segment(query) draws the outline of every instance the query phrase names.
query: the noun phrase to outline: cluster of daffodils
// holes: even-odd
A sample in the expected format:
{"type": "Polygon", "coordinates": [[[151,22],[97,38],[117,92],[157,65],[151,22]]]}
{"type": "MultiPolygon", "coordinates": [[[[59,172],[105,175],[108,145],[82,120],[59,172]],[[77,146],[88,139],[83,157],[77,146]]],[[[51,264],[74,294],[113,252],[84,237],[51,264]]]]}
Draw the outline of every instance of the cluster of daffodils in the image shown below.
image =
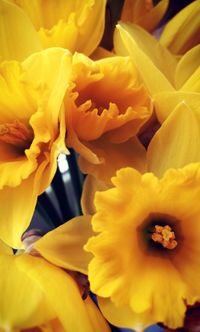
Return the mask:
{"type": "Polygon", "coordinates": [[[113,39],[114,48],[111,52],[99,46],[105,27],[106,0],[0,0],[0,249],[0,332],[111,332],[110,323],[119,327],[142,331],[151,324],[160,323],[172,329],[183,326],[187,308],[200,301],[200,110],[200,0],[193,1],[168,22],[157,39],[152,35],[169,6],[169,0],[162,0],[155,6],[149,0],[124,0],[120,21],[115,28],[113,39]],[[79,157],[79,169],[86,175],[81,202],[83,215],[76,217],[43,236],[33,230],[26,231],[30,225],[38,197],[51,183],[57,168],[57,158],[60,153],[69,154],[72,148],[79,157]],[[98,306],[90,298],[90,289],[95,296],[98,306]]]}

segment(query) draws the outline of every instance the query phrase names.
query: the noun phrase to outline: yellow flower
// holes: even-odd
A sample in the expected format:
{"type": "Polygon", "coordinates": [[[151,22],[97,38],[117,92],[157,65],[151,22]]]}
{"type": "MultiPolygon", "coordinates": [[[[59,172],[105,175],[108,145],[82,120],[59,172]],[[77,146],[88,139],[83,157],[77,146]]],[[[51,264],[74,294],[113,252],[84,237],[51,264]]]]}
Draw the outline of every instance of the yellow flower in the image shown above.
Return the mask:
{"type": "Polygon", "coordinates": [[[22,63],[11,61],[1,63],[0,68],[0,168],[1,175],[0,182],[0,208],[1,212],[0,227],[0,238],[10,246],[14,248],[19,248],[21,234],[25,231],[29,224],[36,204],[37,196],[43,192],[50,183],[56,170],[56,160],[58,153],[66,151],[64,140],[65,140],[65,127],[64,110],[62,104],[63,99],[67,86],[67,82],[70,72],[71,56],[67,51],[60,49],[50,49],[33,55],[28,58],[22,63]]]}
{"type": "Polygon", "coordinates": [[[200,81],[199,77],[200,71],[200,44],[194,47],[181,57],[179,61],[167,49],[152,36],[137,25],[123,24],[119,24],[115,34],[115,46],[117,54],[124,55],[130,55],[133,62],[139,72],[144,85],[148,90],[154,101],[155,111],[159,121],[161,123],[165,120],[178,104],[184,101],[188,106],[192,110],[197,114],[200,106],[200,81]]]}
{"type": "MultiPolygon", "coordinates": [[[[57,46],[69,49],[72,52],[77,51],[82,52],[88,55],[92,53],[98,45],[103,34],[104,28],[105,12],[106,0],[67,0],[58,0],[60,1],[51,0],[47,1],[43,0],[35,0],[31,1],[27,0],[11,0],[9,1],[19,6],[30,19],[30,30],[32,24],[33,24],[38,33],[38,37],[41,43],[43,48],[55,47],[57,46]]],[[[21,13],[16,11],[16,20],[21,13]]],[[[27,40],[28,44],[32,41],[27,40]]]]}
{"type": "MultiPolygon", "coordinates": [[[[33,249],[30,254],[20,252],[14,256],[12,250],[0,241],[0,290],[1,294],[0,301],[0,330],[4,332],[8,331],[27,332],[37,331],[46,332],[84,331],[89,332],[109,332],[110,328],[88,295],[84,301],[81,295],[83,290],[81,284],[77,281],[76,272],[70,272],[69,269],[73,269],[73,260],[70,254],[79,243],[80,248],[81,238],[72,232],[72,223],[75,230],[78,228],[82,230],[83,234],[90,234],[86,229],[87,222],[84,217],[74,219],[57,229],[52,231],[33,244],[33,249]],[[39,253],[52,251],[53,255],[51,257],[58,261],[56,265],[52,264],[43,258],[39,253]],[[39,248],[36,253],[35,247],[39,248]]],[[[76,250],[85,263],[90,256],[84,254],[83,249],[76,250]]],[[[80,268],[80,271],[85,273],[85,269],[80,268]]]]}
{"type": "Polygon", "coordinates": [[[169,0],[160,0],[155,7],[152,0],[125,0],[121,16],[121,20],[124,22],[129,22],[134,23],[141,26],[145,29],[149,31],[153,31],[157,26],[164,15],[167,9],[169,4],[169,0]]]}
{"type": "Polygon", "coordinates": [[[89,279],[92,291],[99,295],[99,305],[106,318],[115,325],[141,330],[152,323],[161,322],[172,328],[176,328],[182,326],[187,303],[192,304],[200,300],[200,289],[198,281],[200,277],[200,248],[199,244],[200,230],[199,218],[200,210],[199,206],[200,184],[200,164],[191,164],[181,169],[169,169],[160,180],[152,173],[146,173],[142,175],[137,171],[131,168],[125,168],[117,172],[117,176],[112,178],[113,188],[103,192],[96,193],[95,199],[96,213],[92,219],[92,226],[97,235],[89,239],[85,249],[94,255],[89,265],[89,279]]]}
{"type": "Polygon", "coordinates": [[[67,147],[72,147],[82,156],[80,164],[83,171],[93,173],[101,177],[106,181],[114,174],[115,170],[122,167],[127,164],[144,169],[144,150],[135,137],[144,123],[148,120],[151,115],[152,109],[152,103],[146,90],[140,82],[137,72],[131,62],[129,57],[116,57],[93,61],[81,54],[75,54],[73,57],[71,85],[66,93],[65,100],[67,135],[66,142],[67,147]]]}

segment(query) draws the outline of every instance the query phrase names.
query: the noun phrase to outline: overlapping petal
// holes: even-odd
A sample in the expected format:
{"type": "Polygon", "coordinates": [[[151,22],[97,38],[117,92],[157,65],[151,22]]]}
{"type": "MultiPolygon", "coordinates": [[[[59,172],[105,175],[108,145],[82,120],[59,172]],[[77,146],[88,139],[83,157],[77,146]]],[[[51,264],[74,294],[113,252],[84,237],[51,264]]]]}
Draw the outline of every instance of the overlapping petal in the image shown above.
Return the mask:
{"type": "Polygon", "coordinates": [[[174,61],[175,61],[170,53],[160,45],[156,41],[152,36],[147,34],[144,30],[135,25],[120,23],[117,27],[115,34],[115,49],[117,54],[124,55],[130,55],[132,60],[137,68],[144,83],[152,95],[159,92],[166,91],[173,91],[173,81],[171,85],[169,80],[168,75],[172,76],[174,65],[174,61]]]}
{"type": "Polygon", "coordinates": [[[111,178],[116,172],[119,169],[127,166],[134,167],[139,170],[143,173],[146,169],[146,150],[137,138],[132,138],[125,142],[118,144],[114,144],[105,137],[105,138],[97,140],[99,141],[86,145],[100,158],[101,162],[99,164],[95,165],[89,162],[85,159],[81,157],[79,160],[79,164],[82,171],[92,175],[96,178],[102,181],[108,185],[111,183],[111,178]]]}
{"type": "Polygon", "coordinates": [[[162,33],[160,38],[160,42],[171,50],[174,54],[183,54],[196,45],[200,42],[200,36],[199,32],[200,26],[199,18],[200,10],[200,1],[196,0],[187,6],[183,9],[174,17],[167,23],[162,33]]]}
{"type": "Polygon", "coordinates": [[[70,270],[74,271],[78,271],[82,273],[87,274],[87,268],[88,264],[91,259],[91,254],[87,253],[83,250],[83,246],[86,242],[89,237],[92,236],[93,232],[91,227],[90,218],[89,216],[83,216],[74,218],[62,225],[56,229],[48,233],[43,237],[35,243],[34,248],[45,258],[50,262],[60,267],[70,270]]]}
{"type": "Polygon", "coordinates": [[[173,111],[164,122],[160,128],[156,133],[150,143],[147,154],[147,160],[148,170],[154,173],[159,177],[163,175],[167,169],[172,168],[179,168],[193,162],[200,162],[199,144],[200,140],[200,126],[199,119],[191,109],[182,101],[173,111]]]}
{"type": "Polygon", "coordinates": [[[168,0],[162,0],[157,3],[158,4],[154,6],[152,1],[142,0],[125,0],[121,16],[121,20],[125,22],[129,22],[134,23],[140,26],[149,31],[153,31],[159,23],[168,8],[169,2],[168,0]]]}
{"type": "MultiPolygon", "coordinates": [[[[82,300],[78,286],[70,275],[64,271],[52,265],[40,258],[33,257],[26,255],[19,257],[20,267],[24,273],[38,285],[44,294],[50,306],[52,307],[63,327],[64,331],[81,331],[94,332],[93,323],[90,319],[87,308],[83,300],[82,300]],[[77,319],[77,311],[79,314],[80,319],[77,319]]],[[[99,322],[97,331],[101,332],[101,327],[104,326],[104,331],[111,331],[101,315],[99,313],[99,322]]]]}
{"type": "Polygon", "coordinates": [[[11,329],[9,330],[30,328],[35,326],[40,325],[46,321],[53,319],[56,315],[46,300],[43,292],[37,283],[26,274],[21,268],[19,262],[24,259],[32,261],[32,257],[28,257],[22,256],[19,260],[19,256],[3,255],[1,253],[0,257],[1,265],[0,263],[1,274],[0,287],[1,291],[0,308],[0,327],[4,329],[2,330],[11,329]],[[28,306],[26,304],[28,300],[28,306]]]}
{"type": "Polygon", "coordinates": [[[37,53],[31,56],[21,64],[14,62],[5,62],[1,64],[2,69],[0,81],[1,87],[0,117],[1,125],[1,131],[0,140],[1,148],[0,167],[2,176],[1,183],[2,207],[4,214],[1,219],[0,226],[2,230],[0,237],[12,247],[18,248],[20,245],[20,238],[30,222],[35,206],[38,195],[45,190],[50,183],[56,170],[56,159],[59,153],[66,151],[65,144],[65,126],[64,109],[62,105],[63,98],[68,85],[71,65],[71,55],[63,49],[56,48],[37,53]],[[24,199],[23,197],[26,192],[29,198],[29,203],[23,210],[24,199]],[[4,217],[5,215],[7,226],[10,232],[5,232],[4,217]],[[12,200],[12,209],[9,208],[9,194],[12,200]],[[19,213],[15,216],[15,210],[19,213]],[[9,175],[13,173],[13,177],[9,175]]]}
{"type": "Polygon", "coordinates": [[[78,0],[74,1],[68,1],[60,0],[56,2],[53,0],[47,2],[38,0],[33,1],[21,0],[20,1],[12,0],[12,2],[17,4],[27,14],[38,33],[38,38],[43,46],[44,48],[55,47],[61,47],[66,48],[73,52],[77,51],[82,52],[88,55],[92,53],[98,45],[100,41],[104,30],[105,12],[106,0],[86,0],[82,1],[78,0]]]}
{"type": "Polygon", "coordinates": [[[148,89],[150,94],[154,100],[155,110],[159,121],[163,122],[166,118],[181,101],[185,101],[192,110],[198,102],[199,96],[199,66],[200,62],[198,54],[199,54],[199,47],[197,46],[189,51],[177,62],[176,58],[163,46],[144,30],[134,25],[121,23],[116,30],[115,35],[115,47],[117,54],[130,55],[132,60],[140,74],[142,81],[148,89]]]}

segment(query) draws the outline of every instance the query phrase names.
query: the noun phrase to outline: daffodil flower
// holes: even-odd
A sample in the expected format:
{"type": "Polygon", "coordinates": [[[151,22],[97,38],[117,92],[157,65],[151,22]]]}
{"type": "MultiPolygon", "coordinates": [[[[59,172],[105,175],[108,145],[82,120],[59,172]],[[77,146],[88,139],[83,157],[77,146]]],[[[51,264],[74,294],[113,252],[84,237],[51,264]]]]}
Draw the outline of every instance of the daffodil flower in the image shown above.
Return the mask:
{"type": "MultiPolygon", "coordinates": [[[[33,25],[38,36],[38,39],[43,48],[56,47],[61,47],[69,49],[72,52],[78,51],[90,55],[98,45],[101,39],[104,30],[105,12],[106,0],[67,0],[69,1],[61,0],[57,1],[53,0],[45,1],[36,0],[32,1],[24,0],[10,0],[10,3],[19,6],[22,10],[18,11],[15,8],[15,16],[12,17],[16,26],[22,30],[24,29],[23,22],[20,23],[19,16],[27,16],[31,22],[26,24],[27,32],[26,31],[27,39],[26,41],[29,46],[32,40],[28,40],[29,29],[31,34],[32,34],[33,25]]],[[[7,26],[8,30],[6,33],[9,35],[9,26],[7,26]]],[[[11,28],[12,30],[13,25],[12,23],[11,28]]]]}
{"type": "Polygon", "coordinates": [[[154,7],[154,5],[152,0],[125,0],[121,16],[121,20],[124,22],[130,22],[139,25],[145,29],[151,32],[155,29],[161,20],[165,13],[167,9],[169,4],[169,0],[162,0],[158,2],[154,7]]]}
{"type": "Polygon", "coordinates": [[[144,149],[137,139],[136,136],[142,126],[150,117],[152,113],[152,101],[143,85],[141,84],[136,70],[129,57],[116,57],[93,61],[85,56],[77,53],[73,57],[71,85],[67,91],[64,102],[66,113],[66,124],[67,130],[66,145],[75,149],[81,156],[80,166],[83,171],[89,173],[99,176],[106,181],[109,181],[111,176],[115,173],[116,169],[123,167],[127,163],[137,168],[145,169],[145,153],[144,149]]]}
{"type": "MultiPolygon", "coordinates": [[[[1,293],[0,302],[0,331],[5,332],[9,331],[24,332],[31,332],[35,331],[46,332],[84,331],[89,332],[109,332],[110,329],[105,320],[88,295],[84,301],[82,298],[82,286],[76,276],[77,272],[73,271],[74,262],[72,257],[75,247],[80,260],[83,260],[86,266],[91,254],[84,253],[81,244],[82,238],[75,233],[76,229],[81,229],[84,235],[91,235],[91,231],[86,228],[88,221],[83,217],[78,217],[63,225],[59,228],[52,231],[32,244],[32,248],[28,247],[26,251],[21,250],[14,255],[11,249],[2,242],[0,242],[0,270],[1,274],[0,283],[0,289],[1,293]],[[50,263],[53,260],[55,264],[50,263]],[[50,252],[50,260],[48,258],[50,252]]],[[[87,273],[85,267],[80,267],[79,272],[87,273]]]]}
{"type": "Polygon", "coordinates": [[[133,168],[125,168],[118,171],[116,177],[112,178],[113,187],[103,192],[96,193],[95,200],[96,212],[92,219],[92,228],[98,234],[90,239],[84,248],[88,251],[95,255],[89,264],[89,279],[92,291],[99,296],[99,305],[104,315],[112,324],[140,331],[150,324],[161,322],[174,329],[182,326],[187,303],[191,305],[200,300],[199,276],[200,278],[199,245],[200,228],[199,223],[199,207],[198,202],[200,191],[200,163],[188,165],[181,169],[170,169],[159,179],[152,173],[146,173],[142,175],[133,168]]]}
{"type": "Polygon", "coordinates": [[[198,114],[200,95],[200,82],[199,78],[200,64],[199,56],[200,46],[198,45],[194,47],[182,56],[179,61],[167,49],[152,36],[141,28],[135,25],[121,23],[115,33],[115,46],[117,54],[124,55],[130,55],[132,60],[140,74],[142,80],[145,86],[154,100],[155,111],[160,123],[164,121],[179,103],[184,101],[196,114],[198,114]]]}
{"type": "Polygon", "coordinates": [[[37,196],[43,192],[49,185],[56,171],[57,157],[60,152],[67,152],[65,145],[65,126],[64,109],[62,105],[63,98],[67,87],[71,64],[71,54],[63,49],[53,49],[53,48],[32,55],[23,62],[19,63],[14,61],[2,62],[0,66],[0,168],[1,175],[0,182],[0,207],[1,211],[0,226],[0,238],[10,246],[14,248],[19,248],[21,242],[20,237],[29,225],[36,204],[37,196]]]}

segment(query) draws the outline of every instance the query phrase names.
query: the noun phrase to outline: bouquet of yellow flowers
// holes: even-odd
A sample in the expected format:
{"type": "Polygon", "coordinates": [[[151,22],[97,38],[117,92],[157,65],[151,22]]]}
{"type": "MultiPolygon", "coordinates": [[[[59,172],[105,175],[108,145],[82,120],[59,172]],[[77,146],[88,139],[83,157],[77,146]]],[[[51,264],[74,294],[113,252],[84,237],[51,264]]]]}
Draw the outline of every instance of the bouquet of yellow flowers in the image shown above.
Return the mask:
{"type": "Polygon", "coordinates": [[[121,1],[91,0],[0,0],[0,252],[0,332],[89,332],[130,331],[197,331],[199,324],[194,318],[194,312],[199,312],[200,290],[200,93],[200,0],[194,0],[169,19],[170,12],[175,6],[172,1],[130,0],[121,1]],[[37,222],[37,230],[34,223],[34,217],[42,207],[37,222]],[[52,189],[55,184],[57,197],[52,198],[52,189]],[[68,169],[60,173],[68,161],[68,169]]]}

